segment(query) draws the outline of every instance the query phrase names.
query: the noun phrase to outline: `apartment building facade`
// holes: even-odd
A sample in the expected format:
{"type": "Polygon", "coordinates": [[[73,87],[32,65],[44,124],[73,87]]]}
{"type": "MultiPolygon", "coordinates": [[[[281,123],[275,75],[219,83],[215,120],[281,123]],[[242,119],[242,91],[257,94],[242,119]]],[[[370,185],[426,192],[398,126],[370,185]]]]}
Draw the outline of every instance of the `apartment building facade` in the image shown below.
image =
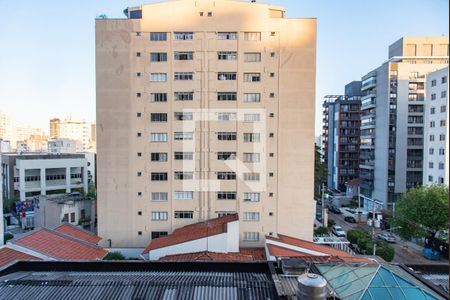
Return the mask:
{"type": "Polygon", "coordinates": [[[379,67],[362,77],[361,124],[361,161],[360,165],[361,191],[364,207],[371,209],[374,204],[377,209],[389,208],[397,200],[398,195],[410,188],[422,185],[423,171],[425,82],[427,74],[448,66],[448,37],[403,37],[389,47],[389,59],[379,67]]]}
{"type": "Polygon", "coordinates": [[[98,232],[115,247],[144,247],[153,238],[170,233],[175,229],[189,224],[237,212],[243,221],[240,227],[240,242],[242,246],[262,246],[266,235],[274,235],[278,232],[308,240],[312,240],[313,220],[314,120],[316,19],[286,19],[283,8],[265,4],[235,1],[201,1],[185,0],[146,5],[126,9],[126,19],[96,19],[97,116],[98,232]]]}
{"type": "Polygon", "coordinates": [[[449,186],[449,147],[448,136],[449,132],[448,123],[448,67],[442,69],[428,74],[426,81],[426,90],[424,115],[424,154],[423,177],[423,185],[443,184],[449,186]]]}
{"type": "Polygon", "coordinates": [[[356,88],[354,92],[349,88],[349,94],[340,96],[326,96],[323,105],[323,133],[322,133],[324,149],[324,159],[327,170],[327,188],[345,192],[346,188],[346,183],[351,180],[359,177],[359,171],[360,117],[360,107],[361,103],[359,93],[356,88]]]}

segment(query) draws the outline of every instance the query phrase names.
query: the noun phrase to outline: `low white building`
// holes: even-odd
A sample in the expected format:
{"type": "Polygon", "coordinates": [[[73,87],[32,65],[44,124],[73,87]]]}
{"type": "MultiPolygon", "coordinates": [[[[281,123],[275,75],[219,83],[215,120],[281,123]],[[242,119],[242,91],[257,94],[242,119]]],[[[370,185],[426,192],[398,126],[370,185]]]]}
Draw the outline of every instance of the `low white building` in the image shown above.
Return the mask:
{"type": "Polygon", "coordinates": [[[442,184],[449,185],[449,147],[448,136],[449,132],[448,119],[448,74],[449,68],[447,67],[431,73],[427,74],[424,120],[424,144],[423,181],[423,185],[442,184]]]}
{"type": "Polygon", "coordinates": [[[11,198],[18,197],[22,202],[28,197],[40,195],[69,193],[75,191],[82,191],[87,192],[88,188],[88,172],[87,160],[84,154],[43,154],[39,153],[15,154],[8,153],[2,155],[1,170],[3,177],[3,194],[4,198],[11,198]]]}

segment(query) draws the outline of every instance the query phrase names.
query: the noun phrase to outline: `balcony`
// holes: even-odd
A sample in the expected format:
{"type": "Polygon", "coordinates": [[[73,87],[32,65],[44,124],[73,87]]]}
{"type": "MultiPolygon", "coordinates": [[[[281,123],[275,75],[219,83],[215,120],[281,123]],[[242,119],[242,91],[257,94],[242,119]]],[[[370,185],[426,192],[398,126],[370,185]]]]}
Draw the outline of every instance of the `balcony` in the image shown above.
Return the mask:
{"type": "Polygon", "coordinates": [[[367,180],[370,181],[374,180],[374,176],[373,171],[367,171],[363,169],[360,172],[360,176],[363,180],[367,180]]]}
{"type": "Polygon", "coordinates": [[[370,108],[375,108],[376,106],[376,98],[370,98],[366,99],[367,100],[361,102],[361,110],[364,110],[370,108]]]}
{"type": "Polygon", "coordinates": [[[372,76],[362,81],[362,85],[361,89],[362,91],[376,86],[377,81],[375,76],[372,76]]]}

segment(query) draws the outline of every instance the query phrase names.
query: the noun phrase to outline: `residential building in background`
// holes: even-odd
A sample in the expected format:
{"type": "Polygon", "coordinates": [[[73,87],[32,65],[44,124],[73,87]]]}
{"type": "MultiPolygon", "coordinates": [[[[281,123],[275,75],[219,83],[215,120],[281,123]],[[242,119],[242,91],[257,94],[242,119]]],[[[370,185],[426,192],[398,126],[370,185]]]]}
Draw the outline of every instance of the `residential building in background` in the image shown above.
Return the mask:
{"type": "Polygon", "coordinates": [[[83,147],[83,151],[94,150],[95,152],[95,147],[93,147],[92,142],[92,124],[80,119],[74,117],[72,114],[69,113],[62,119],[55,118],[50,120],[50,137],[53,139],[57,139],[64,138],[79,141],[81,142],[83,147]]]}
{"type": "Polygon", "coordinates": [[[5,140],[1,139],[0,140],[0,153],[11,152],[11,146],[10,141],[5,140]]]}
{"type": "Polygon", "coordinates": [[[56,194],[62,194],[77,191],[87,192],[88,186],[87,161],[84,154],[52,154],[30,153],[24,154],[2,153],[1,171],[3,180],[3,199],[14,198],[18,197],[22,202],[27,198],[39,195],[56,194]]]}
{"type": "Polygon", "coordinates": [[[360,92],[361,82],[355,81],[345,86],[346,95],[335,95],[326,96],[323,106],[323,131],[322,135],[323,139],[324,155],[324,159],[327,171],[327,188],[346,192],[346,183],[351,180],[359,177],[359,159],[360,127],[360,92]]]}
{"type": "Polygon", "coordinates": [[[83,150],[83,146],[81,142],[82,141],[68,139],[64,138],[61,138],[57,139],[53,139],[48,141],[48,152],[54,154],[69,153],[73,153],[82,152],[83,150]]]}
{"type": "Polygon", "coordinates": [[[10,116],[0,111],[0,139],[2,139],[8,141],[12,141],[13,131],[13,124],[10,116]]]}
{"type": "Polygon", "coordinates": [[[360,175],[362,180],[360,189],[365,208],[371,209],[374,203],[377,209],[390,208],[400,194],[411,188],[422,184],[423,172],[425,83],[427,74],[448,66],[448,37],[404,37],[389,46],[389,56],[388,61],[366,75],[362,77],[361,126],[361,152],[360,175]]]}
{"type": "Polygon", "coordinates": [[[424,114],[424,153],[423,176],[423,185],[441,184],[449,185],[449,143],[448,138],[449,134],[448,117],[448,73],[449,69],[447,67],[428,74],[426,81],[426,90],[424,114]]]}
{"type": "Polygon", "coordinates": [[[170,233],[181,226],[234,213],[243,221],[239,228],[240,245],[247,247],[264,245],[264,236],[280,233],[312,241],[314,212],[313,195],[314,150],[314,112],[316,53],[316,19],[285,18],[284,8],[267,4],[233,1],[197,1],[191,0],[144,5],[125,9],[126,19],[96,19],[96,58],[98,169],[98,211],[99,233],[115,247],[145,247],[153,236],[170,233]]]}

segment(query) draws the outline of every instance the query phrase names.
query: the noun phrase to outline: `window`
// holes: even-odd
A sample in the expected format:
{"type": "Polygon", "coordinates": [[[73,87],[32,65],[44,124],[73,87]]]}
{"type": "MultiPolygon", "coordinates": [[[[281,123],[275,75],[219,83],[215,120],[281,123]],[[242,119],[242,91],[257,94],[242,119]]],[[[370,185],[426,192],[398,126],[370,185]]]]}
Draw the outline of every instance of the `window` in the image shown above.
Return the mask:
{"type": "Polygon", "coordinates": [[[238,139],[237,138],[237,133],[235,132],[218,132],[217,136],[218,138],[218,140],[226,140],[230,141],[238,139]]]}
{"type": "Polygon", "coordinates": [[[439,140],[441,141],[445,141],[445,134],[440,134],[439,138],[440,136],[439,140]]]}
{"type": "Polygon", "coordinates": [[[275,57],[275,52],[271,52],[270,55],[272,58],[275,57]]]}
{"type": "Polygon", "coordinates": [[[174,152],[174,160],[193,160],[193,152],[174,152]]]}
{"type": "Polygon", "coordinates": [[[440,123],[440,127],[445,127],[446,125],[446,120],[441,120],[440,123]]]}
{"type": "Polygon", "coordinates": [[[236,113],[234,112],[219,112],[218,115],[218,120],[221,121],[229,121],[236,120],[236,113]]]}
{"type": "Polygon", "coordinates": [[[237,40],[237,32],[218,32],[217,35],[217,39],[220,40],[237,40]]]}
{"type": "Polygon", "coordinates": [[[243,220],[246,221],[259,221],[260,216],[259,212],[244,212],[244,216],[243,220]]]}
{"type": "Polygon", "coordinates": [[[136,57],[141,57],[141,53],[140,52],[136,52],[136,57]]]}
{"type": "Polygon", "coordinates": [[[168,232],[166,231],[152,231],[151,234],[151,239],[155,239],[163,236],[167,236],[168,234],[168,232]]]}
{"type": "Polygon", "coordinates": [[[217,100],[220,101],[236,101],[237,99],[237,93],[235,92],[218,92],[217,95],[217,100]]]}
{"type": "Polygon", "coordinates": [[[177,40],[193,40],[193,32],[174,32],[174,39],[177,40]]]}
{"type": "Polygon", "coordinates": [[[162,202],[167,202],[168,200],[168,193],[166,192],[152,192],[151,195],[151,201],[162,202]]]}
{"type": "Polygon", "coordinates": [[[439,170],[444,170],[445,166],[444,163],[440,162],[439,165],[439,170]]]}
{"type": "Polygon", "coordinates": [[[167,113],[151,113],[151,118],[150,116],[151,122],[167,122],[167,113]]]}
{"type": "Polygon", "coordinates": [[[259,202],[260,200],[260,193],[250,192],[248,193],[244,193],[243,196],[243,201],[252,202],[259,202]]]}
{"type": "Polygon", "coordinates": [[[429,153],[430,155],[434,155],[434,148],[429,148],[429,153]]]}
{"type": "Polygon", "coordinates": [[[409,74],[409,78],[412,79],[417,79],[419,77],[419,73],[417,72],[410,72],[409,74]]]}
{"type": "Polygon", "coordinates": [[[236,192],[217,192],[217,199],[220,200],[236,200],[236,192]]]}
{"type": "Polygon", "coordinates": [[[443,113],[441,112],[446,112],[446,107],[447,106],[443,105],[440,107],[440,112],[443,113]]]}
{"type": "Polygon", "coordinates": [[[193,196],[194,192],[192,191],[175,191],[174,194],[174,199],[177,200],[193,200],[193,196]]]}
{"type": "Polygon", "coordinates": [[[136,93],[136,97],[139,98],[141,97],[141,93],[136,93]]]}
{"type": "Polygon", "coordinates": [[[166,162],[168,158],[168,157],[167,153],[151,153],[151,161],[156,162],[166,162]]]}
{"type": "Polygon", "coordinates": [[[193,72],[175,72],[174,76],[174,80],[193,80],[193,72]]]}
{"type": "Polygon", "coordinates": [[[153,102],[167,102],[167,94],[165,93],[151,93],[150,96],[150,101],[153,102]]]}
{"type": "Polygon", "coordinates": [[[69,220],[69,214],[67,213],[66,212],[63,216],[62,222],[68,222],[69,220]]]}
{"type": "Polygon", "coordinates": [[[244,61],[247,62],[260,62],[261,60],[261,53],[255,52],[251,52],[247,53],[244,53],[244,61]]]}
{"type": "Polygon", "coordinates": [[[244,40],[249,41],[257,41],[261,40],[261,33],[259,32],[244,32],[244,40]]]}
{"type": "Polygon", "coordinates": [[[151,175],[151,180],[154,181],[166,181],[168,180],[168,176],[166,172],[152,172],[151,175]]]}
{"type": "Polygon", "coordinates": [[[174,59],[177,60],[193,60],[193,52],[174,52],[174,59]]]}
{"type": "Polygon", "coordinates": [[[139,73],[138,71],[136,74],[137,77],[140,77],[141,75],[140,71],[139,73]]]}
{"type": "Polygon", "coordinates": [[[237,213],[233,211],[218,211],[216,212],[218,215],[218,217],[223,217],[229,215],[237,213]]]}
{"type": "Polygon", "coordinates": [[[445,149],[444,148],[440,148],[439,151],[439,155],[445,155],[445,149]]]}
{"type": "Polygon", "coordinates": [[[175,219],[193,219],[193,211],[175,211],[174,214],[175,219]]]}
{"type": "Polygon", "coordinates": [[[141,137],[142,133],[141,135],[141,132],[138,132],[137,135],[137,137],[141,137]]]}
{"type": "Polygon", "coordinates": [[[274,98],[275,97],[275,93],[270,93],[269,96],[270,98],[274,98]]]}
{"type": "Polygon", "coordinates": [[[70,214],[70,222],[73,223],[75,222],[75,213],[73,212],[71,213],[70,214]]]}
{"type": "Polygon", "coordinates": [[[193,92],[176,92],[175,91],[174,96],[175,101],[192,101],[193,99],[193,92]]]}
{"type": "Polygon", "coordinates": [[[174,174],[174,179],[177,180],[192,180],[194,176],[194,174],[193,172],[189,172],[175,171],[174,174]]]}
{"type": "Polygon", "coordinates": [[[435,121],[430,121],[430,128],[434,128],[435,126],[435,121]]]}
{"type": "Polygon", "coordinates": [[[167,80],[167,74],[165,73],[151,73],[150,76],[150,81],[153,82],[166,82],[167,80]]]}
{"type": "Polygon", "coordinates": [[[193,132],[175,132],[174,135],[174,140],[192,140],[193,138],[193,132]]]}
{"type": "Polygon", "coordinates": [[[260,179],[260,174],[258,173],[244,173],[244,181],[259,181],[260,179]]]}
{"type": "Polygon", "coordinates": [[[247,82],[259,82],[261,81],[261,77],[260,73],[244,73],[244,81],[247,82]]]}
{"type": "Polygon", "coordinates": [[[218,80],[224,81],[225,80],[236,80],[237,74],[236,76],[236,72],[218,72],[218,80]]]}
{"type": "Polygon", "coordinates": [[[174,119],[179,121],[188,120],[193,120],[193,113],[191,112],[174,112],[174,119]]]}
{"type": "Polygon", "coordinates": [[[236,60],[237,58],[237,52],[228,52],[222,51],[217,53],[218,57],[218,60],[236,60]]]}
{"type": "Polygon", "coordinates": [[[432,80],[431,83],[432,88],[433,87],[436,86],[437,82],[436,80],[432,80]]]}
{"type": "Polygon", "coordinates": [[[165,32],[151,32],[150,35],[150,40],[153,41],[166,41],[167,39],[167,33],[165,32]]]}
{"type": "Polygon", "coordinates": [[[433,93],[431,95],[431,100],[436,100],[436,95],[437,94],[433,93]]]}
{"type": "Polygon", "coordinates": [[[431,182],[433,181],[433,176],[431,175],[428,176],[428,181],[431,182]]]}
{"type": "Polygon", "coordinates": [[[445,91],[441,91],[441,98],[445,98],[447,95],[447,91],[443,90],[445,91]]]}
{"type": "Polygon", "coordinates": [[[243,232],[243,241],[259,241],[259,232],[243,232]]]}
{"type": "Polygon", "coordinates": [[[244,133],[244,142],[260,142],[260,133],[244,133]]]}
{"type": "Polygon", "coordinates": [[[152,220],[157,221],[164,221],[168,220],[168,212],[164,211],[153,211],[152,214],[152,220]]]}
{"type": "Polygon", "coordinates": [[[260,162],[260,153],[245,153],[244,152],[243,157],[244,162],[260,162]]]}
{"type": "Polygon", "coordinates": [[[208,17],[211,17],[212,16],[212,12],[208,12],[208,17]]]}
{"type": "Polygon", "coordinates": [[[217,172],[217,179],[220,180],[235,180],[236,178],[236,173],[234,172],[217,172]]]}
{"type": "Polygon", "coordinates": [[[139,118],[143,115],[139,112],[137,114],[138,119],[139,118]]]}
{"type": "Polygon", "coordinates": [[[163,62],[167,61],[167,53],[161,52],[152,52],[150,55],[150,61],[155,62],[163,62]]]}
{"type": "Polygon", "coordinates": [[[447,76],[445,76],[441,78],[441,83],[443,84],[447,83],[447,76]]]}
{"type": "Polygon", "coordinates": [[[168,140],[168,134],[166,133],[151,133],[151,142],[167,142],[168,140]]]}
{"type": "Polygon", "coordinates": [[[236,158],[236,152],[218,152],[217,155],[217,159],[220,160],[235,160],[236,158]]]}
{"type": "Polygon", "coordinates": [[[435,137],[432,133],[429,137],[429,141],[434,141],[435,139],[435,137]]]}
{"type": "Polygon", "coordinates": [[[434,163],[433,162],[429,162],[429,168],[432,169],[434,168],[434,163]]]}
{"type": "Polygon", "coordinates": [[[244,96],[244,102],[249,103],[256,102],[260,102],[261,98],[261,94],[259,93],[245,93],[244,96]]]}
{"type": "Polygon", "coordinates": [[[259,122],[260,120],[260,114],[244,114],[244,122],[259,122]]]}
{"type": "Polygon", "coordinates": [[[430,114],[435,114],[435,107],[431,107],[430,110],[430,114]]]}

